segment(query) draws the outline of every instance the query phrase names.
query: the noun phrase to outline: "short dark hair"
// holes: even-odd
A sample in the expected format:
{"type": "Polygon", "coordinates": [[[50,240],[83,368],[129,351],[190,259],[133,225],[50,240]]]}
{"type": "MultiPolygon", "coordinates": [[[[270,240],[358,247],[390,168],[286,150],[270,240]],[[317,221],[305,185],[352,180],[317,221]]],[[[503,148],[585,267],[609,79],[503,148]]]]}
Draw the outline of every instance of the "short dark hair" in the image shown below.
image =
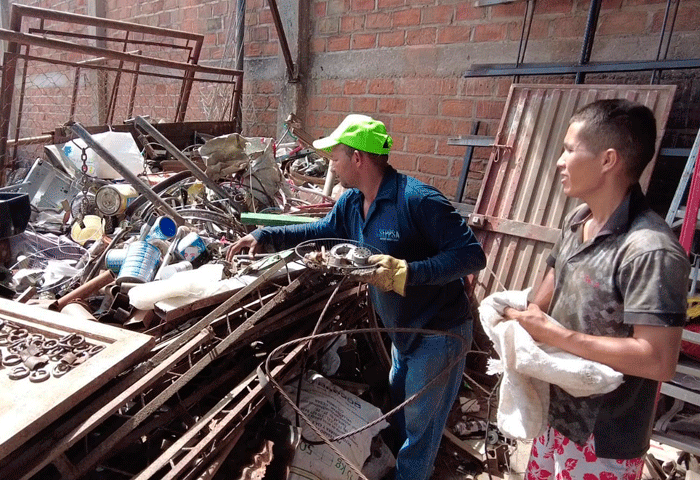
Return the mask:
{"type": "Polygon", "coordinates": [[[361,151],[370,157],[372,160],[374,162],[381,166],[387,164],[389,155],[387,154],[377,154],[360,150],[342,143],[340,144],[345,148],[347,155],[351,156],[355,150],[361,151]]]}
{"type": "Polygon", "coordinates": [[[609,99],[596,101],[586,105],[577,111],[570,119],[570,123],[582,122],[583,126],[578,134],[588,148],[595,153],[599,153],[605,149],[612,148],[618,151],[628,165],[628,173],[635,180],[639,180],[645,167],[649,164],[655,154],[656,136],[656,123],[653,112],[644,105],[623,99],[609,99]]]}

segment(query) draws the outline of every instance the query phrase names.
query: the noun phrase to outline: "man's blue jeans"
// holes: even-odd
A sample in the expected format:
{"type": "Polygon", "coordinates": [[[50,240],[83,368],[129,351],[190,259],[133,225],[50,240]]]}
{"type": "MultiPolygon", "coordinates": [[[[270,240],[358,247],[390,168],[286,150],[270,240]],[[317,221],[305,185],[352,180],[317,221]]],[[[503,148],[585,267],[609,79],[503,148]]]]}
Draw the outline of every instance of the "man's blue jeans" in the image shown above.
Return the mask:
{"type": "MultiPolygon", "coordinates": [[[[464,357],[450,371],[396,415],[401,447],[396,458],[396,480],[426,480],[430,477],[448,416],[459,390],[465,365],[464,357]]],[[[395,406],[421,389],[455,359],[462,349],[463,345],[458,339],[443,335],[421,335],[418,346],[409,355],[402,354],[392,347],[392,367],[389,380],[392,398],[395,406]]],[[[450,330],[466,339],[471,346],[472,332],[472,319],[450,330]]]]}

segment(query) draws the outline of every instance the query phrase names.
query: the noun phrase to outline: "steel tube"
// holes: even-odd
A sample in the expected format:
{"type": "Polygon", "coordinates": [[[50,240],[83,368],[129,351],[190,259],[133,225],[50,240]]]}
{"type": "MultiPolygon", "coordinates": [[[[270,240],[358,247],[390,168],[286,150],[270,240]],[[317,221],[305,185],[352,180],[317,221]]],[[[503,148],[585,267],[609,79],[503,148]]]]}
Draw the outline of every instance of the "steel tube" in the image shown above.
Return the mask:
{"type": "Polygon", "coordinates": [[[234,206],[234,200],[225,189],[206,175],[197,165],[188,158],[174,145],[144,118],[140,116],[137,116],[134,123],[152,137],[161,145],[176,159],[188,168],[192,172],[194,176],[217,194],[221,199],[228,199],[234,206]]]}
{"type": "Polygon", "coordinates": [[[83,126],[78,123],[74,123],[70,127],[73,132],[85,141],[85,143],[99,155],[140,193],[150,201],[157,207],[159,207],[175,221],[177,225],[183,225],[187,222],[169,205],[147,185],[127,168],[98,142],[94,140],[92,136],[83,126]]]}
{"type": "Polygon", "coordinates": [[[700,57],[692,59],[630,62],[611,62],[591,63],[584,65],[547,63],[537,64],[523,64],[517,67],[509,64],[488,64],[474,65],[462,75],[466,78],[475,77],[507,76],[518,75],[552,75],[575,74],[579,72],[590,73],[605,73],[628,72],[658,70],[700,69],[700,57]]]}
{"type": "Polygon", "coordinates": [[[106,270],[101,274],[60,298],[51,306],[60,311],[67,305],[81,299],[84,299],[91,294],[97,291],[101,288],[113,282],[115,277],[113,272],[110,270],[106,270]]]}
{"type": "Polygon", "coordinates": [[[287,68],[290,80],[296,80],[297,78],[294,65],[288,43],[285,34],[276,0],[267,0],[270,6],[273,19],[277,32],[279,38],[280,44],[287,68]]]}
{"type": "MultiPolygon", "coordinates": [[[[582,45],[581,57],[579,63],[584,65],[589,63],[597,26],[601,5],[601,0],[592,0],[591,3],[582,45]]],[[[583,84],[585,80],[585,72],[578,72],[576,75],[575,84],[583,84]]]]}

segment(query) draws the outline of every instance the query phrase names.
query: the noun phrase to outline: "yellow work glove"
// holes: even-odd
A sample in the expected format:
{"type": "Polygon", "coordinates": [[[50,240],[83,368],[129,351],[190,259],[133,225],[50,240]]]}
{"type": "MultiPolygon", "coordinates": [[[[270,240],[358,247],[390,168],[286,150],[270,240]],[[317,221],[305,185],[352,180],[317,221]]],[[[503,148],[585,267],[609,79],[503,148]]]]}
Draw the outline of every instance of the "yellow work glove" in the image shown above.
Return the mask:
{"type": "Polygon", "coordinates": [[[389,255],[382,254],[369,256],[368,265],[376,265],[377,269],[365,279],[366,282],[386,292],[393,291],[403,296],[406,296],[406,284],[408,272],[408,265],[406,261],[392,257],[389,255]]]}

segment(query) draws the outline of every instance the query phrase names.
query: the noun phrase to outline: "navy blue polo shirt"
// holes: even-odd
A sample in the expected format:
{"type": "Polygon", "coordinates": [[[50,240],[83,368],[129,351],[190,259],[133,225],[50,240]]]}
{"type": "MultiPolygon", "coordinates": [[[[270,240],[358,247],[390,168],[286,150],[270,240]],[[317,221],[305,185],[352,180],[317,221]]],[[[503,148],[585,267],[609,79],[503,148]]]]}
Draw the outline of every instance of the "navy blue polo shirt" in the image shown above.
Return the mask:
{"type": "MultiPolygon", "coordinates": [[[[462,217],[437,189],[388,167],[380,186],[377,196],[370,207],[367,218],[363,217],[363,195],[358,189],[351,189],[344,193],[326,217],[314,223],[281,227],[268,227],[254,231],[253,235],[261,244],[272,244],[276,250],[292,247],[303,241],[318,238],[340,238],[354,240],[374,247],[381,252],[408,261],[408,277],[405,297],[370,286],[370,295],[380,318],[386,327],[410,327],[446,330],[465,322],[470,316],[462,278],[483,268],[486,264],[484,252],[475,236],[462,217]]],[[[390,334],[395,346],[405,354],[414,346],[415,334],[390,334]]]]}

